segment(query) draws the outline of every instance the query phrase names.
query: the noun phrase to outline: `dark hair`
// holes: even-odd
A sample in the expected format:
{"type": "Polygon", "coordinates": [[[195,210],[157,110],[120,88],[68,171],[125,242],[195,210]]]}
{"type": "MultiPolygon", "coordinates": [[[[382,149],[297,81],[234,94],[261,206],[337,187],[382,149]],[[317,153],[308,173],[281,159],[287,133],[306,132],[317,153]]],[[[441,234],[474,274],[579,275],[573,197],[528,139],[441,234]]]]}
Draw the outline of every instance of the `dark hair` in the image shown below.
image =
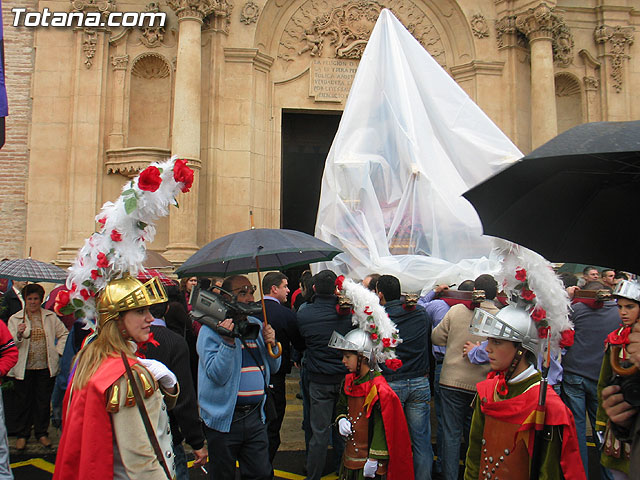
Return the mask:
{"type": "Polygon", "coordinates": [[[482,274],[476,278],[474,282],[476,290],[483,290],[485,293],[485,298],[488,300],[492,300],[496,297],[497,293],[497,283],[493,276],[489,274],[482,274]]]}
{"type": "Polygon", "coordinates": [[[401,288],[399,280],[395,276],[389,275],[383,275],[379,277],[376,288],[378,292],[382,293],[386,302],[387,302],[399,299],[401,295],[401,288]]]}
{"type": "Polygon", "coordinates": [[[370,277],[370,280],[367,287],[368,289],[375,292],[377,288],[377,284],[381,276],[382,275],[375,273],[373,273],[368,275],[364,278],[370,277]]]}
{"type": "Polygon", "coordinates": [[[628,280],[629,278],[627,274],[621,271],[617,271],[614,278],[617,279],[619,279],[628,280]]]}
{"type": "Polygon", "coordinates": [[[154,304],[149,307],[150,312],[153,317],[156,318],[160,319],[164,318],[165,315],[167,311],[168,303],[169,302],[164,302],[162,303],[154,304]]]}
{"type": "Polygon", "coordinates": [[[458,287],[458,291],[473,291],[475,287],[475,282],[472,280],[464,280],[458,287]]]}
{"type": "Polygon", "coordinates": [[[284,279],[288,281],[288,277],[284,274],[280,272],[268,272],[263,278],[262,282],[263,294],[268,295],[271,290],[271,286],[279,287],[284,279]]]}
{"type": "Polygon", "coordinates": [[[328,295],[335,293],[335,282],[337,278],[336,274],[330,270],[322,270],[313,276],[313,285],[315,288],[315,294],[328,295]]]}
{"type": "Polygon", "coordinates": [[[193,275],[185,277],[184,277],[180,279],[179,283],[180,289],[184,292],[186,292],[186,285],[189,279],[196,277],[193,275]]]}
{"type": "Polygon", "coordinates": [[[208,278],[200,278],[199,281],[199,285],[200,289],[204,290],[208,290],[210,288],[211,284],[211,280],[208,278]]]}
{"type": "Polygon", "coordinates": [[[22,299],[26,300],[26,297],[34,293],[38,294],[41,302],[44,300],[45,292],[44,288],[40,285],[36,283],[28,284],[21,290],[22,299]]]}
{"type": "Polygon", "coordinates": [[[562,282],[565,288],[571,287],[577,285],[578,281],[577,277],[572,273],[568,272],[563,272],[558,274],[558,276],[562,282]]]}
{"type": "Polygon", "coordinates": [[[594,266],[588,265],[590,266],[586,266],[583,270],[583,274],[585,275],[589,273],[589,271],[594,270],[598,271],[596,270],[598,269],[594,266]]]}
{"type": "Polygon", "coordinates": [[[606,268],[602,270],[601,269],[600,275],[603,276],[604,276],[606,272],[613,272],[615,277],[615,273],[616,273],[614,269],[606,268]]]}

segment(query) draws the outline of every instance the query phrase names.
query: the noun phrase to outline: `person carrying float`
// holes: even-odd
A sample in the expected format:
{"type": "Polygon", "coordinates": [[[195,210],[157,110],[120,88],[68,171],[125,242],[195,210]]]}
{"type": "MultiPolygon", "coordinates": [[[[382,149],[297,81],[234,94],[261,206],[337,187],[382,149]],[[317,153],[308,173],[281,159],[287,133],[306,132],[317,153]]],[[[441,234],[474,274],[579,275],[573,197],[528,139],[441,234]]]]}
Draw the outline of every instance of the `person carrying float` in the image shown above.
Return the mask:
{"type": "Polygon", "coordinates": [[[640,285],[636,282],[621,280],[614,289],[613,295],[617,300],[618,311],[621,319],[621,325],[609,334],[605,340],[605,350],[597,387],[599,403],[596,418],[596,434],[600,436],[603,447],[600,458],[601,464],[610,469],[614,479],[621,480],[629,478],[629,466],[632,442],[622,441],[617,438],[602,403],[602,390],[609,385],[620,385],[623,393],[634,398],[631,404],[640,403],[637,393],[640,382],[637,378],[638,368],[632,365],[625,348],[629,345],[629,336],[634,326],[640,319],[640,285]]]}
{"type": "Polygon", "coordinates": [[[340,480],[360,480],[367,478],[398,480],[409,480],[414,478],[411,444],[408,428],[400,400],[381,374],[378,364],[384,362],[389,368],[396,369],[403,363],[395,356],[395,348],[402,340],[398,337],[397,329],[384,310],[375,294],[361,285],[339,276],[337,283],[339,291],[353,304],[353,323],[358,327],[343,336],[334,331],[328,346],[343,351],[343,363],[349,371],[342,385],[336,411],[336,422],[339,432],[345,439],[345,448],[339,475],[340,480]]]}
{"type": "Polygon", "coordinates": [[[115,203],[107,202],[96,219],[101,226],[85,243],[70,271],[67,282],[68,291],[59,292],[54,309],[60,314],[75,314],[76,318],[82,318],[96,332],[77,354],[63,404],[63,431],[58,450],[54,479],[66,480],[103,479],[139,479],[162,480],[175,478],[174,458],[167,409],[174,405],[180,391],[175,375],[160,362],[139,357],[138,347],[147,342],[154,342],[150,329],[153,318],[148,307],[168,301],[166,294],[157,276],[144,283],[134,277],[141,269],[146,255],[145,242],[152,241],[155,231],[153,223],[158,216],[167,214],[178,193],[188,191],[193,179],[193,173],[184,160],[172,159],[166,162],[151,165],[124,187],[122,195],[115,203]]]}
{"type": "Polygon", "coordinates": [[[487,351],[492,370],[486,380],[478,383],[465,466],[464,480],[488,479],[523,480],[543,478],[548,479],[582,480],[586,478],[579,451],[574,420],[570,411],[536,368],[538,354],[543,352],[547,358],[546,371],[549,365],[547,351],[555,351],[561,344],[570,345],[573,334],[568,316],[569,299],[560,281],[545,260],[533,252],[514,245],[504,246],[501,272],[496,276],[502,283],[510,303],[495,315],[476,308],[470,329],[471,334],[488,337],[487,351]]]}

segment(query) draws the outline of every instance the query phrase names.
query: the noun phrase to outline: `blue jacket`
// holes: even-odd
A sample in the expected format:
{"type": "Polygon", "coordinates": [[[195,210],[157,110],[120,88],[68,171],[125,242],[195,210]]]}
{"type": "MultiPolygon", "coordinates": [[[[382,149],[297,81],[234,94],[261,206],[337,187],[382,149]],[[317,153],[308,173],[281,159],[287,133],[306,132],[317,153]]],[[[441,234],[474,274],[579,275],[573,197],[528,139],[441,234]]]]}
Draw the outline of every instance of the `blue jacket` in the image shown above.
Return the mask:
{"type": "MultiPolygon", "coordinates": [[[[229,432],[238,393],[242,363],[242,342],[236,338],[233,346],[225,342],[220,335],[204,324],[199,333],[197,343],[197,350],[199,355],[198,374],[198,397],[201,418],[209,428],[222,432],[229,432]]],[[[257,341],[260,354],[265,367],[266,383],[269,384],[271,371],[277,371],[282,363],[280,358],[273,359],[268,353],[262,335],[258,335],[257,341]]],[[[264,407],[266,396],[262,401],[261,410],[262,419],[265,423],[264,407]]],[[[249,316],[249,321],[260,325],[262,332],[262,323],[257,319],[249,316]]],[[[273,353],[278,353],[276,348],[273,353]]]]}
{"type": "Polygon", "coordinates": [[[402,342],[396,349],[396,355],[403,361],[403,366],[394,372],[383,365],[380,366],[387,381],[401,380],[425,376],[429,370],[429,336],[431,332],[431,325],[424,308],[418,305],[412,310],[404,310],[402,300],[388,301],[384,306],[389,317],[396,325],[402,342]]]}
{"type": "Polygon", "coordinates": [[[336,310],[337,300],[336,295],[316,295],[312,303],[303,304],[297,313],[299,330],[304,340],[306,347],[304,355],[304,367],[310,381],[323,384],[340,384],[348,372],[342,363],[342,351],[330,348],[328,344],[334,330],[343,335],[355,328],[351,321],[351,314],[339,315],[336,310]]]}

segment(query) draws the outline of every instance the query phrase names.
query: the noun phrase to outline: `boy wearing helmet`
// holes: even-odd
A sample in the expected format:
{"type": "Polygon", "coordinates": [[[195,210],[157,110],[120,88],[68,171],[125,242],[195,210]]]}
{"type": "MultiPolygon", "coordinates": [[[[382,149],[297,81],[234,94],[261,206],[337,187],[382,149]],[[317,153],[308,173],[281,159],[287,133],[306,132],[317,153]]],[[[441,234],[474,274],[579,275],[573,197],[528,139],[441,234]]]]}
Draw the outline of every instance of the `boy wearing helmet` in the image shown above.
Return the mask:
{"type": "Polygon", "coordinates": [[[401,404],[396,394],[389,386],[377,367],[373,350],[373,343],[368,332],[355,328],[344,336],[334,331],[328,346],[343,351],[343,363],[349,371],[342,385],[336,411],[336,422],[339,432],[345,439],[345,449],[339,474],[339,479],[350,480],[361,478],[378,478],[401,479],[413,478],[413,465],[411,455],[411,444],[407,425],[401,404]]]}

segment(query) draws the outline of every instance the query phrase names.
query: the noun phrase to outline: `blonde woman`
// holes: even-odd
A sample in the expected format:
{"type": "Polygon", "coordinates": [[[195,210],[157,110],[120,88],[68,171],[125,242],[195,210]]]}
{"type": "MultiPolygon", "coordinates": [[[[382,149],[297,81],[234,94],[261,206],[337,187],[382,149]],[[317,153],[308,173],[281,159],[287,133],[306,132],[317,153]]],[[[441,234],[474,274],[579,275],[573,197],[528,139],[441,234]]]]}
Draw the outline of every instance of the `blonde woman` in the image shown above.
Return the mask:
{"type": "Polygon", "coordinates": [[[72,378],[63,403],[63,433],[59,447],[54,479],[141,479],[162,480],[175,477],[174,461],[167,409],[175,404],[179,392],[176,377],[161,362],[137,358],[135,354],[138,344],[153,340],[150,336],[150,326],[153,319],[148,306],[168,301],[162,286],[155,278],[145,283],[129,276],[112,280],[98,296],[99,323],[96,338],[79,352],[72,378]],[[125,358],[142,398],[143,414],[135,394],[124,360],[125,358]],[[151,430],[146,429],[143,418],[146,414],[151,430]]]}

